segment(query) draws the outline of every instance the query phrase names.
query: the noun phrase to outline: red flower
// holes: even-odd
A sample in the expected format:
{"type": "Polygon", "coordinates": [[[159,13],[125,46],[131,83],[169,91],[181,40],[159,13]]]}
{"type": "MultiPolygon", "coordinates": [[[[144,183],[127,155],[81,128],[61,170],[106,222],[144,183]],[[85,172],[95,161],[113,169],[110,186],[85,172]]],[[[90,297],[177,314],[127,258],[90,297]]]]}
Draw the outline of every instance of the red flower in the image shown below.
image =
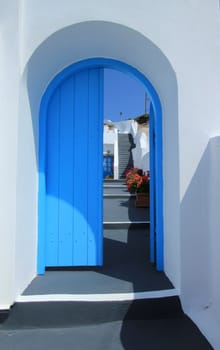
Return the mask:
{"type": "Polygon", "coordinates": [[[126,182],[129,192],[149,192],[149,171],[144,172],[145,175],[141,175],[144,173],[143,172],[141,169],[135,168],[131,168],[133,169],[129,169],[126,173],[126,182]]]}

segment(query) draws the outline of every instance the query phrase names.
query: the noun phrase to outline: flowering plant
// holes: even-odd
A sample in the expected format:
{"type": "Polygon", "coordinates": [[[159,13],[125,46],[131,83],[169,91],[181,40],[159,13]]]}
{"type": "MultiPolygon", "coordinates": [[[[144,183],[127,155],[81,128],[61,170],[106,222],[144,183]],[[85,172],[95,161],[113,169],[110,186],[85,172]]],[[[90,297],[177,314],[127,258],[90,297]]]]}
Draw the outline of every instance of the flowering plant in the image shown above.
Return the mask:
{"type": "Polygon", "coordinates": [[[143,171],[140,169],[136,168],[132,168],[131,170],[130,168],[126,174],[126,182],[128,190],[131,193],[149,193],[149,184],[150,178],[149,171],[148,171],[143,174],[143,171]]]}

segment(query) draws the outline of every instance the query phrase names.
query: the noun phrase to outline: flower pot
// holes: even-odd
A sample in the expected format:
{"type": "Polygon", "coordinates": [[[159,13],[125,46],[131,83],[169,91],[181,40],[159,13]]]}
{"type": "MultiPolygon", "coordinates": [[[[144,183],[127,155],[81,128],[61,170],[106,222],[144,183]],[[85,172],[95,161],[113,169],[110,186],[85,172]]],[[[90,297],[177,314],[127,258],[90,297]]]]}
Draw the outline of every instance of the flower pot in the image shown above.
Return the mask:
{"type": "Polygon", "coordinates": [[[136,197],[135,206],[138,207],[149,207],[150,203],[148,202],[150,202],[149,193],[136,193],[136,197]]]}

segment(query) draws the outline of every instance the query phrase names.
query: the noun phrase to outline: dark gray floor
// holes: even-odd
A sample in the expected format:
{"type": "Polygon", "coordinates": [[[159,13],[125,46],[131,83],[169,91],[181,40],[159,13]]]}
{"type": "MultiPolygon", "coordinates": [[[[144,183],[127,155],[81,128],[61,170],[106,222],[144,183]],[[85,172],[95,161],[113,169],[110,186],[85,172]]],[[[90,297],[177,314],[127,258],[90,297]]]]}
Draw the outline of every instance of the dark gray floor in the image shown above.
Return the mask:
{"type": "MultiPolygon", "coordinates": [[[[166,298],[134,300],[134,301],[100,302],[38,302],[16,303],[12,308],[8,318],[0,326],[0,350],[61,350],[159,350],[163,349],[176,350],[211,350],[212,348],[190,319],[184,314],[178,297],[170,297],[166,298]]],[[[174,288],[163,272],[157,272],[149,262],[149,225],[132,224],[127,227],[110,224],[104,231],[104,267],[87,269],[77,269],[62,271],[46,271],[45,276],[38,276],[26,290],[23,294],[84,293],[102,293],[159,290],[174,288]]],[[[111,214],[105,213],[108,220],[116,221],[117,205],[121,202],[112,200],[112,208],[109,202],[105,203],[105,210],[111,208],[111,214]]],[[[126,215],[122,208],[127,208],[129,221],[133,221],[134,209],[133,204],[128,207],[121,201],[125,205],[120,205],[120,218],[126,219],[126,215]]],[[[139,220],[142,214],[146,215],[147,209],[140,209],[139,220]]]]}
{"type": "Polygon", "coordinates": [[[209,350],[213,349],[191,321],[186,317],[181,319],[151,320],[139,320],[117,321],[95,325],[83,326],[67,328],[34,329],[12,330],[0,330],[0,342],[2,350],[46,350],[50,349],[57,350],[130,350],[159,350],[163,349],[170,350],[209,350]]]}
{"type": "Polygon", "coordinates": [[[121,323],[119,320],[118,322],[106,323],[99,325],[69,328],[33,329],[27,329],[16,331],[17,330],[9,331],[0,331],[0,338],[1,350],[62,350],[105,350],[122,350],[124,348],[120,341],[120,335],[121,323]]]}
{"type": "Polygon", "coordinates": [[[76,350],[101,350],[105,349],[114,350],[140,350],[144,349],[157,350],[165,349],[174,350],[211,350],[212,348],[193,323],[183,312],[178,297],[167,298],[130,301],[131,302],[105,302],[87,303],[83,302],[37,303],[16,304],[12,309],[9,317],[0,327],[0,348],[3,350],[24,350],[51,349],[56,350],[60,349],[67,350],[71,349],[76,350]]]}
{"type": "Polygon", "coordinates": [[[133,222],[138,221],[149,221],[149,208],[136,208],[135,205],[135,197],[130,197],[128,198],[105,198],[104,201],[104,222],[120,222],[129,221],[133,222]]]}
{"type": "Polygon", "coordinates": [[[25,291],[24,295],[39,294],[67,294],[71,293],[75,294],[94,293],[108,293],[139,292],[174,288],[163,272],[158,272],[149,262],[149,240],[148,227],[143,228],[136,225],[130,225],[129,229],[105,229],[104,250],[104,266],[84,269],[77,268],[67,271],[46,271],[45,275],[36,277],[25,291]]]}
{"type": "Polygon", "coordinates": [[[199,332],[188,318],[184,319],[148,320],[124,321],[118,321],[96,325],[83,326],[83,327],[66,328],[36,329],[11,330],[0,331],[0,344],[2,350],[47,350],[51,349],[56,350],[146,350],[159,350],[163,349],[170,350],[209,350],[213,349],[199,332]]]}

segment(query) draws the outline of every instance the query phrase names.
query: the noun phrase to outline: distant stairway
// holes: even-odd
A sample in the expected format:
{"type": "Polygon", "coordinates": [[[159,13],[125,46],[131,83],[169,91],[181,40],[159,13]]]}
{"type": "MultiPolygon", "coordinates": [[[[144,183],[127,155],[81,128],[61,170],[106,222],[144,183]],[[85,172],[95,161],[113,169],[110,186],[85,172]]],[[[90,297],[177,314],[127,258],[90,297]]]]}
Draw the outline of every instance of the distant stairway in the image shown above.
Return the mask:
{"type": "Polygon", "coordinates": [[[118,136],[118,144],[119,164],[119,178],[125,178],[125,174],[128,169],[134,166],[133,165],[132,149],[136,147],[135,146],[133,139],[133,137],[131,134],[127,134],[119,133],[118,136]]]}

